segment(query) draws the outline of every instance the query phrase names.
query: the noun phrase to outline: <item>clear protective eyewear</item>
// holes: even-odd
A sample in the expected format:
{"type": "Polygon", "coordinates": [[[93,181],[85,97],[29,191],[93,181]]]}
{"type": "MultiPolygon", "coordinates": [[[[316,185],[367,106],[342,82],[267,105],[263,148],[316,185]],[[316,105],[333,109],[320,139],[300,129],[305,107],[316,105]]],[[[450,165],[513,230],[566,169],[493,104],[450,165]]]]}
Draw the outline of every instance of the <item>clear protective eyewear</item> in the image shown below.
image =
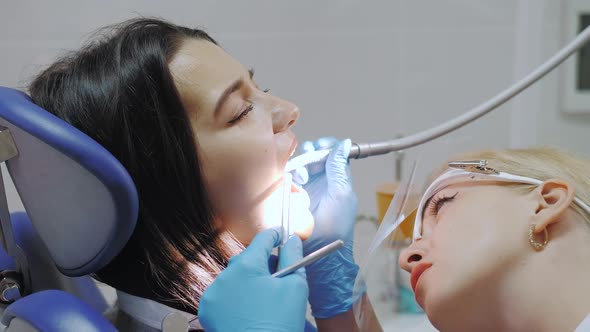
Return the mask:
{"type": "MultiPolygon", "coordinates": [[[[509,183],[518,183],[536,185],[542,184],[544,182],[538,179],[501,172],[487,166],[488,164],[486,160],[479,160],[475,161],[463,161],[449,162],[448,165],[450,169],[433,181],[422,196],[417,208],[412,239],[415,241],[421,239],[422,235],[422,220],[424,210],[429,199],[445,188],[451,185],[461,183],[479,181],[491,181],[509,183]]],[[[590,207],[578,197],[574,197],[574,203],[576,204],[590,215],[590,207]]]]}

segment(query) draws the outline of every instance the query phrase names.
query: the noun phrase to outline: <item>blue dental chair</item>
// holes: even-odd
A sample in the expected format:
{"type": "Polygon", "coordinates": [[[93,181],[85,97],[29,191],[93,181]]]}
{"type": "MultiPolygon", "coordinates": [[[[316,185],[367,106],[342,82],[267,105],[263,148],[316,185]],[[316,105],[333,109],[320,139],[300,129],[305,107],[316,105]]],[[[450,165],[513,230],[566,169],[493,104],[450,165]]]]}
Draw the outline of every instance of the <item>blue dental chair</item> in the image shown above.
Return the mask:
{"type": "Polygon", "coordinates": [[[125,168],[105,149],[83,133],[32,103],[27,95],[17,90],[0,87],[0,161],[5,163],[26,211],[10,215],[3,178],[0,172],[0,287],[1,330],[10,331],[117,331],[101,314],[107,308],[107,304],[93,281],[88,275],[102,268],[118,254],[130,237],[135,226],[138,210],[138,200],[135,186],[125,168]]]}

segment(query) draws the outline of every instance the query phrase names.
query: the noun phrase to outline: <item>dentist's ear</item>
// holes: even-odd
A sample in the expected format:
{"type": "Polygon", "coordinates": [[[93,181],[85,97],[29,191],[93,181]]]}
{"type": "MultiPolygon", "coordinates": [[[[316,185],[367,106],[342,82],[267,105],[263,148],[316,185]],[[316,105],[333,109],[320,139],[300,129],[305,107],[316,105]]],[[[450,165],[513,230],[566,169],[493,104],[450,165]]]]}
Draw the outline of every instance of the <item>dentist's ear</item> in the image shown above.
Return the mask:
{"type": "Polygon", "coordinates": [[[572,203],[575,196],[575,192],[574,188],[569,182],[559,179],[551,179],[545,181],[536,188],[531,194],[537,203],[536,211],[533,218],[533,222],[535,225],[534,233],[539,233],[546,229],[549,225],[563,220],[566,211],[572,203]]]}

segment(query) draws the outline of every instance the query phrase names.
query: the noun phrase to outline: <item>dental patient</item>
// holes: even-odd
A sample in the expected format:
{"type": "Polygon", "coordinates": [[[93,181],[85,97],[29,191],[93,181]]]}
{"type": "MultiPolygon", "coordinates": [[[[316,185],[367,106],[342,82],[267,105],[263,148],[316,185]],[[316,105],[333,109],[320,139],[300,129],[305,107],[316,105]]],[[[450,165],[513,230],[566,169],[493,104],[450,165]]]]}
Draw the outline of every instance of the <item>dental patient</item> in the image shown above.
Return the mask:
{"type": "Polygon", "coordinates": [[[452,163],[429,186],[418,207],[413,242],[399,257],[400,266],[411,273],[411,282],[418,303],[423,308],[432,324],[441,331],[590,331],[590,168],[590,162],[553,149],[537,149],[488,151],[463,155],[458,160],[478,161],[485,160],[488,164],[452,163]]]}
{"type": "MultiPolygon", "coordinates": [[[[272,200],[283,182],[286,163],[297,147],[292,127],[301,113],[296,105],[269,93],[255,82],[254,73],[222,49],[212,37],[202,30],[180,26],[159,19],[139,17],[103,29],[83,47],[58,59],[35,78],[28,89],[33,102],[87,134],[114,155],[127,170],[135,183],[139,199],[139,215],[134,232],[123,250],[107,265],[96,272],[95,277],[118,290],[118,308],[108,316],[120,331],[159,331],[170,314],[184,317],[191,329],[226,330],[225,323],[247,330],[249,326],[278,319],[272,310],[255,310],[245,322],[219,311],[219,318],[206,320],[209,325],[202,325],[198,317],[203,293],[262,230],[282,224],[278,216],[271,218],[283,207],[272,200]]],[[[341,331],[354,326],[352,290],[358,269],[353,256],[353,232],[357,204],[347,161],[351,146],[350,139],[335,143],[322,169],[307,174],[307,178],[297,183],[303,187],[291,194],[291,203],[299,201],[290,211],[295,215],[293,228],[304,241],[297,246],[300,254],[307,255],[340,238],[346,244],[337,251],[306,266],[305,281],[293,283],[299,288],[296,297],[304,303],[289,313],[296,326],[315,331],[314,326],[305,323],[305,311],[308,300],[319,331],[341,331]]],[[[279,298],[257,296],[267,288],[246,300],[249,308],[287,308],[282,304],[262,300],[279,298]]],[[[266,260],[262,260],[264,273],[276,268],[266,260]]],[[[244,285],[244,279],[238,273],[232,286],[244,285]]],[[[216,299],[232,298],[235,294],[225,293],[216,299]]],[[[318,141],[311,145],[319,149],[323,145],[318,141]]]]}

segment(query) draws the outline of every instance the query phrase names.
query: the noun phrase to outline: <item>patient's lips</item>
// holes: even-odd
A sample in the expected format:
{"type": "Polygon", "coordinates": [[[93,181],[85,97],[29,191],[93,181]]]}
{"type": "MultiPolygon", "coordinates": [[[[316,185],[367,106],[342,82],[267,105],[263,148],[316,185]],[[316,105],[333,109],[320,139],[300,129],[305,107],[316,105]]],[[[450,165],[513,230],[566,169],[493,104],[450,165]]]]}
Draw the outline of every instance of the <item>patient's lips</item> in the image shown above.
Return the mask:
{"type": "Polygon", "coordinates": [[[420,278],[425,271],[433,265],[430,263],[420,263],[414,267],[411,272],[411,276],[410,280],[411,282],[411,286],[415,294],[417,289],[417,288],[420,278]]]}

